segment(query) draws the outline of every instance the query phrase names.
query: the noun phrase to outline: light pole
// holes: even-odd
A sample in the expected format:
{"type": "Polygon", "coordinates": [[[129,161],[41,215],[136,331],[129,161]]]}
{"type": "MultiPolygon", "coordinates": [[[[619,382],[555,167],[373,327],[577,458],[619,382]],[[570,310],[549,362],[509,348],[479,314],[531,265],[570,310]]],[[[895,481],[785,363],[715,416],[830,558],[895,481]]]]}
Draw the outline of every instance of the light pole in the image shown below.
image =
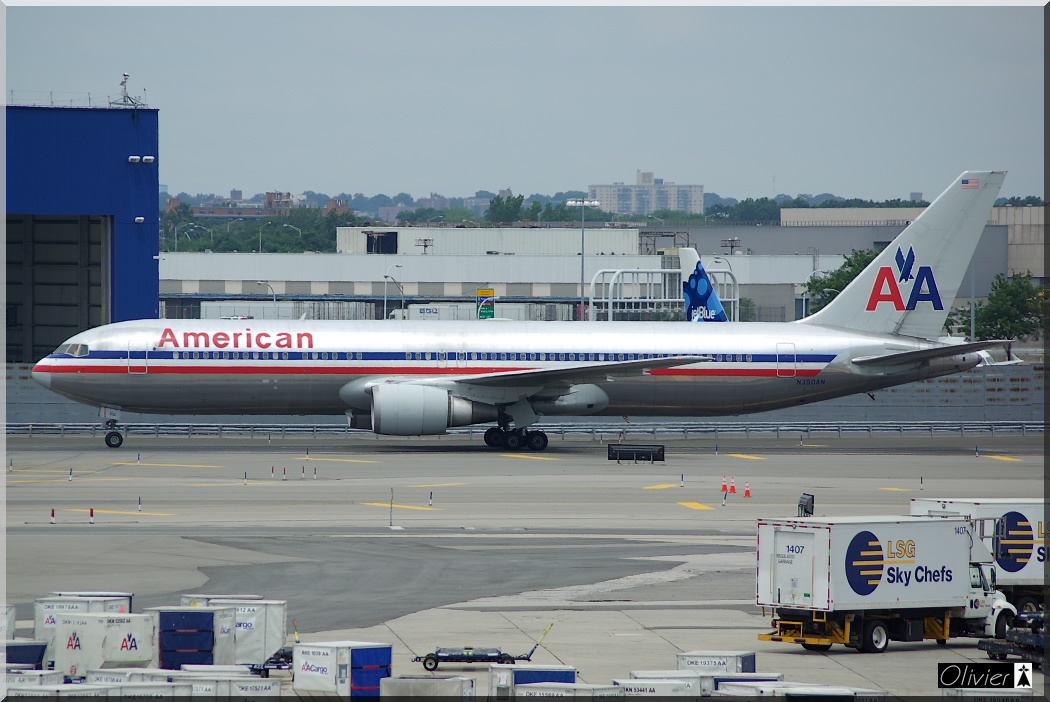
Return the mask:
{"type": "Polygon", "coordinates": [[[230,225],[235,222],[242,221],[244,221],[243,218],[237,218],[227,222],[227,234],[231,233],[230,232],[230,225]]]}
{"type": "Polygon", "coordinates": [[[283,227],[291,228],[296,230],[298,233],[300,240],[302,237],[302,230],[299,228],[293,225],[287,224],[282,224],[283,227]]]}
{"type": "Polygon", "coordinates": [[[175,230],[175,242],[174,249],[177,253],[178,238],[179,234],[179,227],[191,227],[196,225],[192,222],[186,222],[179,225],[176,225],[175,230]]]}
{"type": "Polygon", "coordinates": [[[273,286],[266,281],[257,281],[257,284],[261,285],[265,285],[271,291],[273,298],[273,302],[275,309],[275,319],[279,318],[278,317],[277,307],[276,300],[276,295],[273,286]]]}
{"type": "Polygon", "coordinates": [[[392,279],[389,274],[392,269],[396,268],[400,268],[403,266],[400,264],[392,264],[387,270],[383,277],[384,277],[384,302],[383,306],[384,314],[384,320],[387,319],[387,280],[392,279]]]}
{"type": "MultiPolygon", "coordinates": [[[[723,256],[711,256],[711,262],[721,261],[729,268],[728,277],[731,279],[733,287],[733,297],[731,301],[731,308],[732,316],[731,321],[735,322],[739,322],[739,309],[740,305],[739,294],[739,285],[732,267],[731,261],[723,256]]],[[[713,283],[723,280],[718,275],[713,283]]],[[[723,293],[726,291],[723,286],[723,293]]]]}
{"type": "MultiPolygon", "coordinates": [[[[809,285],[813,278],[818,274],[825,274],[829,272],[822,269],[814,269],[807,278],[806,286],[806,290],[803,307],[803,317],[807,317],[810,315],[812,291],[810,290],[809,285]]],[[[829,291],[838,292],[837,290],[826,288],[822,290],[825,294],[829,291]]]]}
{"type": "Polygon", "coordinates": [[[200,229],[204,231],[208,231],[210,235],[210,240],[213,245],[214,241],[214,233],[213,229],[205,227],[201,225],[194,223],[192,227],[200,229]]]}
{"type": "Polygon", "coordinates": [[[584,319],[583,313],[585,304],[584,300],[585,292],[585,213],[586,207],[600,207],[600,202],[596,200],[578,199],[566,200],[566,206],[573,207],[580,207],[581,215],[581,247],[580,245],[581,267],[580,306],[579,317],[581,321],[584,319]]]}
{"type": "Polygon", "coordinates": [[[259,253],[262,254],[262,231],[264,227],[272,224],[272,222],[267,222],[261,226],[260,225],[259,232],[259,253]]]}
{"type": "MultiPolygon", "coordinates": [[[[401,300],[402,320],[404,317],[405,301],[405,297],[403,285],[395,278],[389,275],[385,275],[384,278],[390,280],[397,286],[401,296],[401,300]]],[[[384,307],[385,309],[385,302],[384,307]]]]}

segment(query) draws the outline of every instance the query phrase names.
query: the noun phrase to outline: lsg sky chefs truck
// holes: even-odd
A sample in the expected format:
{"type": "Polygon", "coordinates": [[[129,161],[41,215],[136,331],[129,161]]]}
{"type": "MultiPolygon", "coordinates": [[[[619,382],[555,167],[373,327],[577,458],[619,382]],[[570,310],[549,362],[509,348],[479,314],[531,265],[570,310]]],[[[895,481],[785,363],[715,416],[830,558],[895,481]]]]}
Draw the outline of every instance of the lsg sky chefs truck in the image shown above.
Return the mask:
{"type": "Polygon", "coordinates": [[[823,651],[838,643],[866,652],[883,653],[891,640],[908,642],[934,638],[943,645],[950,637],[1003,637],[1016,611],[995,587],[991,553],[974,534],[971,523],[962,518],[933,519],[914,516],[760,519],[757,526],[757,605],[774,610],[774,633],[758,635],[760,640],[798,643],[808,650],[823,651]]]}
{"type": "Polygon", "coordinates": [[[1043,608],[1045,603],[1044,587],[1045,583],[1044,569],[1046,552],[1044,517],[1044,504],[1042,498],[1003,498],[965,499],[912,498],[910,504],[910,514],[943,517],[967,517],[975,522],[975,530],[995,559],[997,586],[1018,611],[1036,611],[1043,608]]]}

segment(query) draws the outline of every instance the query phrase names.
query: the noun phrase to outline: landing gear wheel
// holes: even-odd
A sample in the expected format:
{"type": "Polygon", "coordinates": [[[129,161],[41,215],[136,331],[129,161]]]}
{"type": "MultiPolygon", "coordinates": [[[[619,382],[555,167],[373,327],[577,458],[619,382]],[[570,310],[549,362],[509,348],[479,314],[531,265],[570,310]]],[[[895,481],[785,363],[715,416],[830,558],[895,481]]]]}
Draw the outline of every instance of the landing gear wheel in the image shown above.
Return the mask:
{"type": "Polygon", "coordinates": [[[826,651],[831,648],[832,644],[824,644],[806,643],[802,643],[802,647],[806,650],[815,651],[826,651]]]}
{"type": "Polygon", "coordinates": [[[525,440],[520,432],[515,431],[506,433],[503,444],[503,448],[510,450],[520,450],[524,444],[525,440]]]}
{"type": "Polygon", "coordinates": [[[889,643],[888,631],[885,624],[879,620],[868,620],[864,626],[861,651],[865,653],[882,653],[886,651],[889,643]]]}
{"type": "Polygon", "coordinates": [[[501,448],[504,443],[505,434],[504,430],[498,427],[492,427],[487,429],[484,435],[484,438],[486,445],[492,448],[501,448]]]}
{"type": "Polygon", "coordinates": [[[439,662],[435,655],[429,655],[423,658],[423,667],[428,671],[433,671],[437,669],[439,662]]]}
{"type": "Polygon", "coordinates": [[[546,449],[548,445],[548,437],[543,431],[533,431],[526,434],[526,444],[529,449],[535,451],[542,451],[546,449]]]}
{"type": "Polygon", "coordinates": [[[123,442],[123,437],[119,432],[111,431],[106,434],[105,439],[106,445],[111,448],[119,448],[123,442]]]}

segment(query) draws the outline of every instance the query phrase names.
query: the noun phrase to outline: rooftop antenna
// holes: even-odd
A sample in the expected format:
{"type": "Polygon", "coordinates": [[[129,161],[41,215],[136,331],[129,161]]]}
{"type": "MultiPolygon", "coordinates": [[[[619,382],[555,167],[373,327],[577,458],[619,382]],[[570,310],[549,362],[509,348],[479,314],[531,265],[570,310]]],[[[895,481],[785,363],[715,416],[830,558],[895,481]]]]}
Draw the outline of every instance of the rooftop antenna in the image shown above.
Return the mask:
{"type": "Polygon", "coordinates": [[[123,107],[146,107],[145,103],[141,100],[129,95],[127,89],[127,85],[129,74],[125,72],[122,80],[120,84],[122,92],[121,99],[110,101],[110,106],[123,107]]]}

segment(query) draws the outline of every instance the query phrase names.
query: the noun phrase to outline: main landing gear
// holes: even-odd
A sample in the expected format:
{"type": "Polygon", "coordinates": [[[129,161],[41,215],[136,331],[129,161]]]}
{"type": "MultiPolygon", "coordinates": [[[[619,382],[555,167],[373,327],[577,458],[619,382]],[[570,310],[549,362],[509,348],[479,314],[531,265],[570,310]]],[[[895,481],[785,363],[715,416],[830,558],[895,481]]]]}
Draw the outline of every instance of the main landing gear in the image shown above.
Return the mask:
{"type": "Polygon", "coordinates": [[[117,421],[113,419],[105,420],[104,426],[107,431],[105,438],[106,445],[111,448],[119,448],[123,442],[123,436],[117,429],[117,421]]]}
{"type": "Polygon", "coordinates": [[[484,438],[486,445],[493,448],[500,448],[512,451],[526,449],[536,451],[544,451],[548,445],[548,437],[543,431],[529,431],[523,428],[519,429],[507,429],[500,427],[492,427],[485,431],[484,438]]]}

